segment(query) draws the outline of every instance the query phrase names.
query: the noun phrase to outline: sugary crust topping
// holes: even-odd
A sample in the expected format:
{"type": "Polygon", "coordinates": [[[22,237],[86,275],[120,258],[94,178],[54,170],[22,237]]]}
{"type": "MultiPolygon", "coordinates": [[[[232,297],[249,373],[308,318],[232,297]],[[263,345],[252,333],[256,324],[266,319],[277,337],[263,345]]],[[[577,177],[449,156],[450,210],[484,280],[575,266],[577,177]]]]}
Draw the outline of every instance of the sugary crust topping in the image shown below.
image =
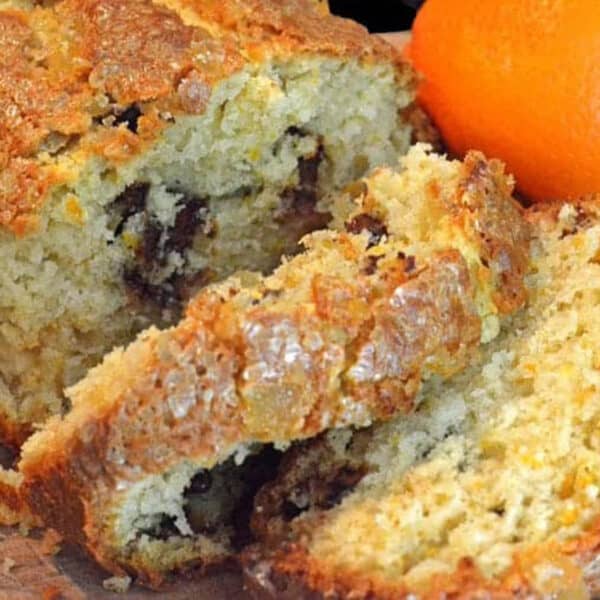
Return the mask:
{"type": "Polygon", "coordinates": [[[532,233],[526,223],[518,215],[512,202],[497,202],[498,197],[507,197],[512,193],[513,181],[505,176],[503,164],[496,160],[487,160],[480,152],[469,152],[464,161],[465,177],[462,186],[466,193],[469,210],[476,214],[475,229],[482,242],[482,259],[492,266],[492,274],[495,280],[496,293],[494,299],[496,305],[501,313],[510,313],[526,301],[526,292],[524,280],[529,261],[528,254],[525,250],[528,246],[527,241],[532,233]]]}
{"type": "MultiPolygon", "coordinates": [[[[323,5],[319,6],[311,0],[286,0],[282,2],[273,2],[269,0],[229,0],[225,2],[218,0],[207,0],[201,3],[196,0],[165,0],[166,4],[188,8],[206,23],[215,24],[235,34],[248,54],[255,57],[276,54],[280,54],[283,49],[289,52],[307,51],[316,54],[321,53],[340,56],[350,56],[362,59],[391,60],[400,61],[392,47],[376,36],[369,36],[365,28],[352,21],[329,15],[323,5]]],[[[409,72],[405,69],[403,75],[409,76],[409,72]]]]}
{"type": "MultiPolygon", "coordinates": [[[[57,172],[42,156],[45,150],[52,152],[52,143],[72,141],[100,129],[104,145],[123,135],[119,128],[103,132],[103,127],[94,122],[95,117],[101,118],[111,103],[123,106],[136,102],[169,100],[191,108],[189,97],[196,92],[188,85],[178,89],[194,69],[193,52],[209,38],[204,32],[184,25],[176,14],[143,0],[66,0],[47,9],[37,8],[29,12],[0,12],[0,183],[0,223],[21,234],[36,223],[33,214],[42,202],[49,186],[56,182],[57,172]]],[[[231,65],[221,66],[222,75],[226,75],[231,65]]]]}
{"type": "MultiPolygon", "coordinates": [[[[215,84],[250,62],[274,55],[309,53],[394,62],[399,60],[390,47],[352,22],[324,15],[323,10],[308,0],[286,0],[282,2],[222,0],[205,2],[185,0],[160,3],[149,0],[64,0],[28,10],[0,10],[0,224],[21,235],[36,226],[35,214],[52,185],[65,178],[52,161],[53,150],[72,142],[90,155],[99,154],[110,160],[123,160],[141,152],[145,146],[138,138],[150,143],[166,124],[158,115],[169,113],[203,113],[215,84]],[[102,119],[115,106],[123,109],[135,103],[144,105],[138,137],[122,127],[105,126],[102,119]],[[118,153],[102,152],[103,147],[121,148],[125,136],[126,151],[118,153]]],[[[398,68],[399,77],[410,78],[410,70],[404,65],[398,68]]]]}
{"type": "Polygon", "coordinates": [[[244,422],[249,436],[255,439],[291,439],[313,435],[325,427],[383,418],[412,407],[425,358],[441,360],[451,354],[457,365],[465,361],[469,349],[479,344],[480,323],[473,305],[471,288],[466,267],[460,254],[450,252],[435,257],[430,265],[412,277],[394,265],[387,271],[382,266],[384,289],[368,281],[369,276],[359,277],[355,283],[324,275],[314,276],[311,286],[313,297],[308,308],[289,315],[261,309],[247,313],[240,320],[244,368],[240,390],[245,408],[244,422]],[[363,417],[355,412],[353,406],[362,408],[363,417]]]}
{"type": "MultiPolygon", "coordinates": [[[[88,0],[62,3],[58,8],[60,16],[64,15],[72,21],[80,39],[86,40],[85,58],[94,65],[87,78],[93,88],[104,91],[121,103],[150,100],[168,95],[186,70],[191,67],[189,53],[195,31],[182,23],[178,16],[169,11],[145,2],[122,2],[118,0],[88,0]]],[[[198,30],[199,38],[205,37],[198,30]]]]}
{"type": "MultiPolygon", "coordinates": [[[[44,135],[36,122],[44,106],[38,108],[31,94],[34,90],[33,79],[29,76],[30,62],[27,52],[31,45],[31,33],[24,15],[16,13],[0,13],[0,223],[5,224],[17,221],[14,226],[19,227],[18,217],[39,205],[47,187],[47,183],[33,160],[28,158],[36,149],[44,135]]],[[[41,98],[48,98],[47,81],[40,79],[38,88],[42,91],[41,98]]]]}

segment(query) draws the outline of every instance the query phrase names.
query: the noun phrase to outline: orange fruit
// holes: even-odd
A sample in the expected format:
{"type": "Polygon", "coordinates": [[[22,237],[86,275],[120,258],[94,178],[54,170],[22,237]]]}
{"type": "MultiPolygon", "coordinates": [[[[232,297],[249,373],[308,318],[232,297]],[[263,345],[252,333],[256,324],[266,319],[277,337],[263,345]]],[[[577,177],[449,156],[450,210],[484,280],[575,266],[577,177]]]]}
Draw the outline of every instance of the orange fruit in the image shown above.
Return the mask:
{"type": "Polygon", "coordinates": [[[531,200],[566,199],[600,191],[600,0],[427,0],[416,19],[407,53],[423,77],[418,93],[422,103],[440,130],[451,152],[461,155],[469,149],[476,148],[504,160],[516,178],[518,189],[531,200]]]}

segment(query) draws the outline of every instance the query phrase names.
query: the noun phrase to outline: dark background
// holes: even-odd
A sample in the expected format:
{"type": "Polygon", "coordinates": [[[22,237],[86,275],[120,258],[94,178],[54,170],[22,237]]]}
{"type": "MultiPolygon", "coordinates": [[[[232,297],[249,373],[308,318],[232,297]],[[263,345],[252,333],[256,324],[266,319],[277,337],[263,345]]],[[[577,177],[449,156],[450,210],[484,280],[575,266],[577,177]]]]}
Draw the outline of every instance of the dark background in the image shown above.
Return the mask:
{"type": "Polygon", "coordinates": [[[359,21],[373,32],[383,32],[404,30],[410,28],[416,12],[416,7],[423,3],[419,0],[329,0],[330,9],[332,13],[359,21]]]}

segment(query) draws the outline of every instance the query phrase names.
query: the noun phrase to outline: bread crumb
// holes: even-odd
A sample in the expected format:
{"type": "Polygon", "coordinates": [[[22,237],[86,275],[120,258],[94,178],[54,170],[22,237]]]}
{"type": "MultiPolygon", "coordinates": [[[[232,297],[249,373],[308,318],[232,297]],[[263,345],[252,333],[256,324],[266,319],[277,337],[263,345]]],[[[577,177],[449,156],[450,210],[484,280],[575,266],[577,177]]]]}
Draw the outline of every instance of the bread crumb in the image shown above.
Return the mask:
{"type": "Polygon", "coordinates": [[[52,529],[47,529],[44,533],[43,537],[41,541],[41,550],[42,554],[48,556],[57,554],[60,550],[60,545],[59,545],[63,538],[59,533],[52,529]]]}
{"type": "Polygon", "coordinates": [[[61,600],[65,597],[62,589],[56,586],[51,586],[44,589],[42,599],[45,600],[61,600]]]}
{"type": "Polygon", "coordinates": [[[119,576],[114,576],[103,580],[102,584],[104,589],[117,593],[123,593],[127,592],[131,584],[132,579],[128,576],[118,577],[119,576]]]}
{"type": "Polygon", "coordinates": [[[28,536],[31,530],[30,523],[27,521],[23,520],[19,522],[18,529],[20,535],[24,537],[28,536]]]}
{"type": "Polygon", "coordinates": [[[16,565],[16,561],[9,557],[4,558],[4,559],[0,568],[1,573],[5,576],[9,576],[10,574],[11,569],[16,565]]]}

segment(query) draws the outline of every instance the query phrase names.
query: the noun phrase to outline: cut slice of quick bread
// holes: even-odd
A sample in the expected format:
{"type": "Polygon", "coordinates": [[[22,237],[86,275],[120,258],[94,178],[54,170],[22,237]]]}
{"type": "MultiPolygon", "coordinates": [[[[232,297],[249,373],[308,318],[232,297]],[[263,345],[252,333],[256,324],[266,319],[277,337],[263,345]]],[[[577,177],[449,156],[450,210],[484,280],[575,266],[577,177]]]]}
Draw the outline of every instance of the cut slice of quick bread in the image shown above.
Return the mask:
{"type": "Polygon", "coordinates": [[[53,418],[24,444],[20,468],[25,479],[21,490],[29,506],[45,523],[86,547],[102,565],[118,574],[133,572],[156,586],[169,570],[220,561],[232,553],[246,518],[240,511],[252,504],[248,496],[271,475],[266,465],[277,453],[273,450],[333,427],[366,424],[412,410],[421,381],[435,376],[446,378],[465,367],[481,343],[497,336],[501,319],[525,303],[524,276],[528,265],[529,227],[518,204],[511,197],[512,184],[499,163],[472,152],[463,163],[428,153],[418,145],[402,160],[399,169],[380,169],[353,187],[355,198],[341,197],[335,207],[335,229],[315,233],[305,238],[306,251],[281,265],[270,277],[245,272],[200,291],[177,326],[163,331],[149,329],[125,350],[116,350],[67,393],[74,407],[65,418],[53,418]]]}
{"type": "Polygon", "coordinates": [[[185,303],[200,286],[245,268],[268,271],[276,266],[282,254],[295,252],[300,236],[326,224],[330,217],[326,193],[339,189],[374,166],[392,162],[408,148],[412,129],[413,74],[393,48],[355,23],[328,15],[324,4],[305,0],[59,0],[50,2],[0,1],[0,348],[0,438],[18,446],[36,424],[69,407],[62,390],[77,381],[114,346],[126,343],[151,324],[165,326],[178,321],[185,303]]]}
{"type": "Polygon", "coordinates": [[[527,277],[528,308],[514,315],[498,338],[482,349],[481,361],[443,385],[436,376],[423,385],[416,413],[363,431],[339,430],[292,450],[281,466],[279,477],[258,493],[252,524],[264,544],[246,555],[247,577],[257,598],[402,599],[406,600],[543,598],[582,599],[599,594],[600,582],[600,199],[575,205],[542,207],[528,216],[534,227],[531,274],[527,277]]]}

